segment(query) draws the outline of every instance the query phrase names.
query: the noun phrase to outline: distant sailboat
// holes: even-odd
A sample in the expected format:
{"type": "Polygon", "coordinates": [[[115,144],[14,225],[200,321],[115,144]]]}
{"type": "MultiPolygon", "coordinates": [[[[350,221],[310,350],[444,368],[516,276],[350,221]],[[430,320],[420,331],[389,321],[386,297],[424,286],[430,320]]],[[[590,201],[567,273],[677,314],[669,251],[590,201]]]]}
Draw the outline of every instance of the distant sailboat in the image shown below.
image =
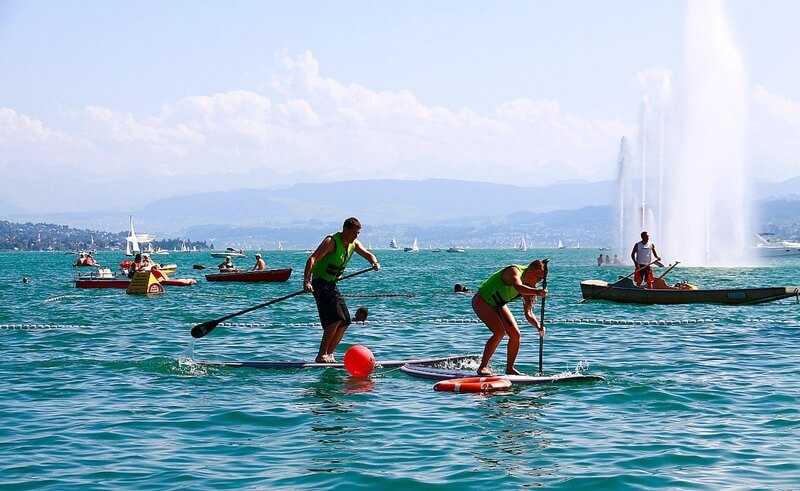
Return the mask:
{"type": "Polygon", "coordinates": [[[130,216],[130,229],[129,234],[126,239],[126,256],[134,256],[141,252],[151,252],[145,246],[154,240],[155,240],[155,236],[148,234],[136,234],[134,230],[134,224],[133,226],[132,216],[130,216]]]}
{"type": "Polygon", "coordinates": [[[558,244],[557,248],[560,249],[564,249],[565,247],[560,239],[558,242],[558,244]]]}
{"type": "Polygon", "coordinates": [[[418,242],[416,237],[411,247],[405,247],[404,250],[405,252],[418,253],[419,251],[418,242]]]}
{"type": "Polygon", "coordinates": [[[281,241],[278,241],[276,250],[279,251],[283,251],[283,247],[281,241]]]}
{"type": "Polygon", "coordinates": [[[390,239],[389,248],[395,250],[399,249],[399,248],[395,239],[395,238],[390,239]]]}
{"type": "Polygon", "coordinates": [[[519,244],[516,248],[517,251],[524,252],[528,249],[524,234],[523,233],[521,240],[519,244]]]}

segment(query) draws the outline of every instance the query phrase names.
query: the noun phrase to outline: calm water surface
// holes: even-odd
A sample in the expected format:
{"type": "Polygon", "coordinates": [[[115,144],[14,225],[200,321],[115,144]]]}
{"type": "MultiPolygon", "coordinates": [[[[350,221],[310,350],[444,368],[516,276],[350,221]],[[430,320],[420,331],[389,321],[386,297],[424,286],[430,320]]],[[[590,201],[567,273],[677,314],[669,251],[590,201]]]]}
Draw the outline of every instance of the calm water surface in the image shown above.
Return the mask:
{"type": "MultiPolygon", "coordinates": [[[[294,267],[292,278],[284,284],[219,284],[206,282],[192,264],[216,265],[208,253],[174,254],[157,258],[180,265],[176,277],[196,277],[200,283],[152,298],[127,295],[123,290],[78,290],[72,282],[74,256],[57,253],[1,253],[0,258],[0,482],[4,489],[467,489],[546,487],[552,489],[796,489],[800,487],[800,391],[799,306],[793,298],[758,306],[639,306],[592,302],[580,304],[580,279],[613,280],[630,269],[593,267],[597,250],[468,251],[464,254],[375,251],[384,269],[342,282],[352,312],[359,305],[370,307],[370,323],[350,328],[337,356],[352,344],[366,344],[379,359],[480,353],[489,331],[473,321],[469,296],[450,293],[455,282],[473,287],[502,265],[551,257],[544,363],[546,373],[557,373],[588,364],[588,372],[605,375],[606,382],[565,386],[521,387],[490,396],[433,392],[431,381],[411,378],[396,370],[377,369],[369,380],[351,379],[344,370],[274,370],[203,368],[179,360],[189,353],[197,359],[294,359],[314,357],[320,334],[312,297],[303,295],[236,318],[192,345],[191,326],[300,290],[305,254],[291,251],[265,253],[269,267],[294,267]],[[411,293],[412,297],[363,295],[411,293]]],[[[786,260],[755,268],[676,268],[667,278],[709,287],[800,285],[800,260],[786,260]]],[[[517,367],[535,373],[539,349],[534,328],[523,326],[523,345],[517,367]]],[[[98,254],[100,262],[113,266],[124,258],[111,252],[98,254]]],[[[503,369],[504,343],[493,358],[493,368],[503,369]]],[[[368,266],[357,257],[348,272],[368,266]]],[[[511,308],[523,323],[520,302],[511,308]]],[[[253,252],[237,264],[250,266],[253,252]]]]}

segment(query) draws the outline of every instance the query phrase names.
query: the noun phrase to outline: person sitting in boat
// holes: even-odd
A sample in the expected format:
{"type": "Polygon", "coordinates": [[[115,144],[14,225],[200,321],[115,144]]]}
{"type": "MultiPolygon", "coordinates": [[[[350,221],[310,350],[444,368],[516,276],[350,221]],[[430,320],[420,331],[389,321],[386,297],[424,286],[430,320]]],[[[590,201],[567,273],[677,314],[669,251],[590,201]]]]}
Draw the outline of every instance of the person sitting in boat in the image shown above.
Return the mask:
{"type": "Polygon", "coordinates": [[[219,264],[218,267],[220,272],[237,271],[237,270],[236,266],[232,263],[232,260],[231,256],[226,256],[226,258],[224,262],[219,264]]]}
{"type": "Polygon", "coordinates": [[[255,254],[255,258],[256,260],[255,264],[252,269],[252,271],[258,271],[265,270],[266,266],[265,262],[260,254],[255,254]]]}
{"type": "Polygon", "coordinates": [[[129,266],[128,275],[131,279],[136,272],[146,270],[150,267],[148,258],[140,253],[137,253],[132,264],[129,266]]]}
{"type": "Polygon", "coordinates": [[[653,243],[649,242],[649,235],[647,231],[641,233],[641,240],[635,244],[631,252],[631,258],[633,261],[635,269],[634,277],[634,281],[637,286],[641,286],[642,282],[646,281],[646,288],[653,289],[654,276],[651,265],[655,262],[661,260],[653,243]],[[653,259],[655,256],[655,261],[653,259]]]}
{"type": "Polygon", "coordinates": [[[516,320],[506,304],[520,297],[523,297],[523,309],[526,320],[539,331],[539,336],[544,338],[545,330],[533,313],[533,305],[537,297],[545,297],[547,293],[546,289],[536,287],[537,283],[545,279],[544,262],[538,259],[533,261],[526,267],[512,265],[499,269],[482,283],[473,298],[472,305],[474,312],[492,333],[485,346],[480,365],[477,371],[478,375],[483,376],[491,375],[488,365],[493,354],[505,335],[508,335],[506,373],[512,375],[522,374],[513,367],[520,348],[521,333],[516,320]]]}
{"type": "Polygon", "coordinates": [[[84,253],[80,253],[78,258],[77,258],[76,262],[73,266],[73,267],[78,266],[82,266],[86,264],[86,261],[84,253]]]}

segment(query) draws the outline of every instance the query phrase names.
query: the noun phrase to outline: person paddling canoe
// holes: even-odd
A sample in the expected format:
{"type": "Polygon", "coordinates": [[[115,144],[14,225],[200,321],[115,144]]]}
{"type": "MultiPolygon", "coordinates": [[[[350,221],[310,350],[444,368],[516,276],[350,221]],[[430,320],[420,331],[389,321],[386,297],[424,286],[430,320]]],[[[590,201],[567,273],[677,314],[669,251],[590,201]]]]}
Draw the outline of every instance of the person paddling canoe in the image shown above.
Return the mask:
{"type": "Polygon", "coordinates": [[[357,218],[351,217],[344,221],[342,231],[326,236],[306,262],[304,273],[304,291],[313,293],[316,303],[323,331],[316,363],[335,363],[334,352],[352,321],[344,299],[335,283],[342,275],[354,251],[371,263],[374,270],[379,272],[380,266],[376,257],[357,240],[362,226],[357,218]]]}
{"type": "Polygon", "coordinates": [[[486,343],[480,365],[477,371],[478,375],[484,376],[491,375],[488,365],[493,354],[505,335],[508,335],[506,374],[522,375],[513,367],[520,348],[521,333],[516,320],[506,304],[520,297],[523,297],[523,309],[526,320],[539,331],[539,336],[544,338],[545,330],[533,313],[532,309],[536,298],[546,296],[547,290],[540,288],[536,288],[536,284],[544,278],[545,274],[543,262],[537,259],[533,261],[526,267],[511,265],[497,271],[481,284],[473,298],[472,305],[474,311],[493,334],[486,343]]]}

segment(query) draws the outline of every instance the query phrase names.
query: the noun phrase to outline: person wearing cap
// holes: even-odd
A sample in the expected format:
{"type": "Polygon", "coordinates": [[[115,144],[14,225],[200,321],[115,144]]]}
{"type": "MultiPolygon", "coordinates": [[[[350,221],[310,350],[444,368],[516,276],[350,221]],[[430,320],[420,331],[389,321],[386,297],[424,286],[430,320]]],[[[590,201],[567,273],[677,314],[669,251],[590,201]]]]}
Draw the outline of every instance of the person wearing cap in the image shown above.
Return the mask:
{"type": "Polygon", "coordinates": [[[255,258],[256,260],[255,264],[252,269],[252,271],[256,271],[265,270],[266,266],[265,262],[260,254],[255,254],[255,258]]]}
{"type": "Polygon", "coordinates": [[[236,266],[232,263],[232,259],[231,256],[226,256],[226,258],[224,262],[219,264],[218,267],[221,273],[222,272],[231,271],[235,271],[237,270],[236,266]]]}

